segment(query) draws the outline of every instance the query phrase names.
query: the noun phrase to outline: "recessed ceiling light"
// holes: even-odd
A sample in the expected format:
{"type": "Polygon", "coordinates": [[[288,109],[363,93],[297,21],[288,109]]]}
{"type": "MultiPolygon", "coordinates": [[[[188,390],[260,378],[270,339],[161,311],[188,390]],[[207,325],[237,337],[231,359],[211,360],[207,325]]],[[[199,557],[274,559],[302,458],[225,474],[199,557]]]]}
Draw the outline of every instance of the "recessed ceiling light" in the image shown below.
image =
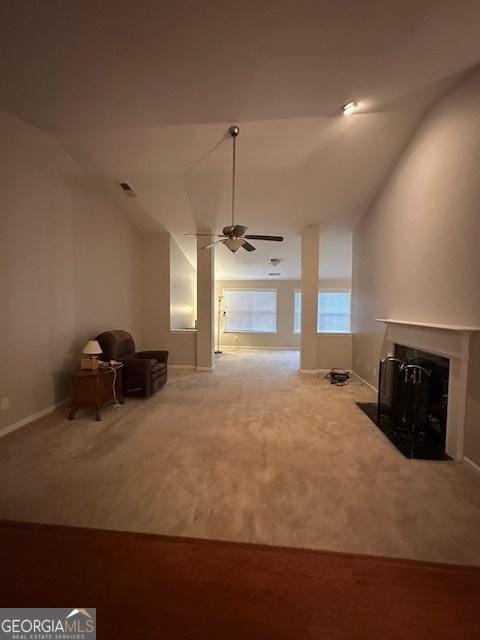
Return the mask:
{"type": "Polygon", "coordinates": [[[350,115],[354,113],[359,107],[358,103],[357,103],[353,101],[347,102],[349,103],[344,104],[342,108],[345,115],[350,115]]]}

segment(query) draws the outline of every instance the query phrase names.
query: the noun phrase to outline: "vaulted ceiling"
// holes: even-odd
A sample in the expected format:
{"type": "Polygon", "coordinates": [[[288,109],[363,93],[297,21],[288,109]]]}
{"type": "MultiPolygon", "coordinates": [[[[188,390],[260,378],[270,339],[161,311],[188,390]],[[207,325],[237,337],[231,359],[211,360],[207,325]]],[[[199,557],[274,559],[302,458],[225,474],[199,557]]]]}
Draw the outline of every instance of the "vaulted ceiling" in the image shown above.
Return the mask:
{"type": "Polygon", "coordinates": [[[182,234],[207,226],[219,231],[230,219],[231,140],[224,134],[233,122],[241,126],[238,148],[238,222],[248,226],[250,232],[285,234],[284,245],[262,245],[255,254],[231,254],[222,246],[217,251],[219,277],[262,277],[268,272],[267,257],[281,257],[284,277],[299,275],[299,234],[303,225],[318,222],[324,233],[327,262],[323,261],[325,277],[345,277],[342,251],[349,233],[375,196],[427,109],[480,60],[480,3],[476,0],[429,0],[303,1],[266,2],[110,0],[96,1],[8,0],[0,4],[0,107],[56,136],[78,163],[124,208],[135,224],[146,230],[168,229],[192,262],[196,253],[193,241],[182,234]],[[349,118],[340,114],[340,106],[351,98],[360,102],[360,111],[349,118]],[[117,185],[128,180],[138,197],[127,200],[117,185]]]}

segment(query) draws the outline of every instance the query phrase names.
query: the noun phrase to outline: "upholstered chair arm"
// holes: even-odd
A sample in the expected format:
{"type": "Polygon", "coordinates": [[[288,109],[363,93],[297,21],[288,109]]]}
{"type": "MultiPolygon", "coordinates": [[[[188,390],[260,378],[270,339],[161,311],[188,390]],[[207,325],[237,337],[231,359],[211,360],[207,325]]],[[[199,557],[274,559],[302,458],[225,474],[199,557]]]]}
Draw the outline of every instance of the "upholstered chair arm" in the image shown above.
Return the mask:
{"type": "Polygon", "coordinates": [[[140,351],[135,354],[136,359],[154,359],[160,362],[167,363],[168,361],[169,351],[163,350],[150,350],[146,351],[140,351]]]}
{"type": "Polygon", "coordinates": [[[148,359],[146,358],[142,359],[130,358],[124,361],[123,363],[126,369],[131,372],[145,373],[149,372],[156,363],[155,359],[148,359]]]}

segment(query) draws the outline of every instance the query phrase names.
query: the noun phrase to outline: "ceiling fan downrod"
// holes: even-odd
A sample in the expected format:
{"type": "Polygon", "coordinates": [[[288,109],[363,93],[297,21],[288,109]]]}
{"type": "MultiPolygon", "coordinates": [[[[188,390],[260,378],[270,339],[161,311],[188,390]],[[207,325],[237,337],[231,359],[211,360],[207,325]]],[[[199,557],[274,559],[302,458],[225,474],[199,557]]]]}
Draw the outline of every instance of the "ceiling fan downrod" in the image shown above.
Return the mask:
{"type": "Polygon", "coordinates": [[[232,170],[232,227],[234,227],[235,201],[236,172],[236,139],[238,136],[240,131],[238,126],[234,125],[229,128],[229,132],[232,138],[233,142],[233,147],[232,170]]]}
{"type": "MultiPolygon", "coordinates": [[[[231,211],[231,225],[223,227],[222,234],[216,236],[219,240],[211,241],[201,249],[210,249],[221,242],[234,254],[238,249],[242,248],[247,251],[255,251],[255,247],[247,241],[250,240],[274,241],[279,242],[283,241],[283,236],[251,235],[253,234],[246,235],[247,227],[243,225],[235,224],[235,207],[236,185],[236,138],[238,137],[240,130],[236,124],[227,129],[232,139],[232,188],[231,211]]],[[[211,237],[211,233],[187,234],[198,237],[203,235],[211,237]]]]}

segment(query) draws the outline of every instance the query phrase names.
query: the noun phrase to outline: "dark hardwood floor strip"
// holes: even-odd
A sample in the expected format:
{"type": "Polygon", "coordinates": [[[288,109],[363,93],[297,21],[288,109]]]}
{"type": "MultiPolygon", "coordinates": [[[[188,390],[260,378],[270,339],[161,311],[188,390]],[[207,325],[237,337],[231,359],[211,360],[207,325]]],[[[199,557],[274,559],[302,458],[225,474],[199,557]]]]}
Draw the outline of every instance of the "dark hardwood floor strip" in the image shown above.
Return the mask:
{"type": "Polygon", "coordinates": [[[65,607],[79,604],[97,608],[98,639],[154,639],[290,640],[294,639],[357,640],[443,639],[470,640],[480,637],[480,568],[267,546],[35,524],[0,521],[0,607],[65,607]]]}

